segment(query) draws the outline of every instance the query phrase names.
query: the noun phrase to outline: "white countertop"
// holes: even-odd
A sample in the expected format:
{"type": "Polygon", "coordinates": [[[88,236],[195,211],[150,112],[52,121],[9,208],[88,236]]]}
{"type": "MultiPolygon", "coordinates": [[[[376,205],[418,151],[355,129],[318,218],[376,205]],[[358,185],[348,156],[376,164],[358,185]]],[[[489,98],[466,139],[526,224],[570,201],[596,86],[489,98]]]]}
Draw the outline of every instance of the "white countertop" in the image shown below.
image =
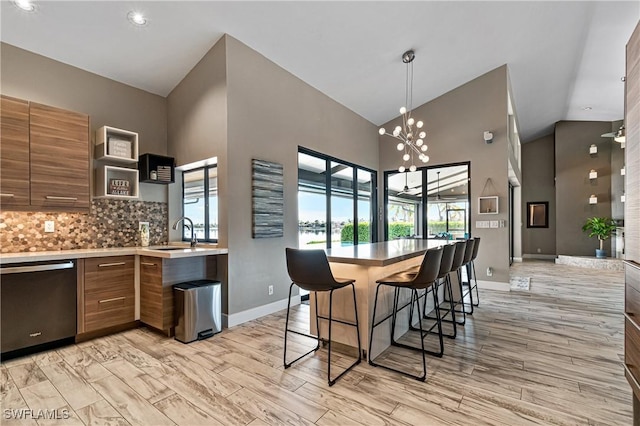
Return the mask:
{"type": "Polygon", "coordinates": [[[428,249],[456,242],[455,240],[439,240],[435,239],[431,240],[415,239],[400,239],[390,241],[339,247],[328,249],[326,251],[329,262],[346,263],[367,266],[385,266],[415,257],[423,255],[428,249]]]}
{"type": "MultiPolygon", "coordinates": [[[[204,256],[224,254],[228,254],[228,249],[215,246],[207,246],[203,245],[192,249],[188,246],[174,250],[157,250],[166,246],[138,247],[106,248],[61,250],[12,253],[4,253],[0,255],[0,264],[7,264],[23,262],[48,261],[52,260],[118,256],[129,255],[140,255],[164,258],[181,258],[197,256],[204,256]]],[[[179,245],[172,244],[168,247],[175,247],[179,245]]]]}

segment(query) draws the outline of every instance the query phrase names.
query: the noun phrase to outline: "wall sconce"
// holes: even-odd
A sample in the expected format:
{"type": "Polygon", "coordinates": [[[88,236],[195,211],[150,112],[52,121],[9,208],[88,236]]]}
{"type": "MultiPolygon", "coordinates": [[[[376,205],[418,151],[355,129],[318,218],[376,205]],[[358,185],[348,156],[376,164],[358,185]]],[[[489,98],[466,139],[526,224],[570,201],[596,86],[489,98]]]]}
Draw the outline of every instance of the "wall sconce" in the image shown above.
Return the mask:
{"type": "Polygon", "coordinates": [[[493,133],[489,131],[484,131],[483,137],[486,144],[491,144],[493,141],[493,133]]]}
{"type": "Polygon", "coordinates": [[[626,196],[625,195],[621,195],[620,199],[621,203],[625,203],[626,199],[626,196]]]}
{"type": "Polygon", "coordinates": [[[592,154],[597,154],[598,150],[596,145],[595,144],[591,144],[589,148],[589,154],[594,155],[592,154]]]}
{"type": "Polygon", "coordinates": [[[622,167],[624,168],[621,168],[620,173],[621,176],[625,176],[626,172],[626,167],[622,167]]]}
{"type": "Polygon", "coordinates": [[[589,204],[597,204],[598,200],[596,195],[592,194],[589,199],[589,204]]]}
{"type": "Polygon", "coordinates": [[[598,175],[597,171],[593,169],[592,169],[589,174],[589,178],[590,180],[597,179],[598,175]]]}

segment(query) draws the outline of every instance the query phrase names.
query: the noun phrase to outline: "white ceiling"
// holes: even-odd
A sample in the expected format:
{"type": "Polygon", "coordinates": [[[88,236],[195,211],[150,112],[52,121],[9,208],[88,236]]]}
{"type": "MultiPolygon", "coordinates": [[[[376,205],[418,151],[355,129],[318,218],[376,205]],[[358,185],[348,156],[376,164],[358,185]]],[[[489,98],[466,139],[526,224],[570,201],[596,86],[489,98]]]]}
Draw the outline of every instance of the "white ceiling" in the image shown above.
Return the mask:
{"type": "Polygon", "coordinates": [[[478,2],[301,2],[71,1],[67,2],[39,1],[37,13],[24,13],[7,0],[2,0],[0,9],[1,17],[0,37],[2,41],[160,95],[166,96],[221,36],[228,33],[324,93],[377,125],[394,118],[404,100],[405,69],[399,56],[410,47],[417,51],[414,66],[414,105],[420,105],[503,64],[508,63],[521,138],[527,141],[551,132],[553,123],[560,120],[617,120],[623,118],[623,85],[620,80],[624,73],[625,45],[640,17],[640,1],[618,2],[478,2]],[[144,12],[150,21],[145,28],[135,28],[125,17],[133,9],[144,12]]]}

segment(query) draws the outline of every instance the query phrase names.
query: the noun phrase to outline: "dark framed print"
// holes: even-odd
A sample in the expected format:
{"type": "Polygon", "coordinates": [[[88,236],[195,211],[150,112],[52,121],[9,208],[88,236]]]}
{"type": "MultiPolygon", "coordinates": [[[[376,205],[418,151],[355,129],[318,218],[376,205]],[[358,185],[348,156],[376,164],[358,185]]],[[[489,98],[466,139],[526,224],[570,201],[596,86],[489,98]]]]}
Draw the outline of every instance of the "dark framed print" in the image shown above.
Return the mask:
{"type": "Polygon", "coordinates": [[[545,201],[546,202],[527,202],[527,228],[549,228],[549,216],[548,207],[549,203],[545,201]]]}

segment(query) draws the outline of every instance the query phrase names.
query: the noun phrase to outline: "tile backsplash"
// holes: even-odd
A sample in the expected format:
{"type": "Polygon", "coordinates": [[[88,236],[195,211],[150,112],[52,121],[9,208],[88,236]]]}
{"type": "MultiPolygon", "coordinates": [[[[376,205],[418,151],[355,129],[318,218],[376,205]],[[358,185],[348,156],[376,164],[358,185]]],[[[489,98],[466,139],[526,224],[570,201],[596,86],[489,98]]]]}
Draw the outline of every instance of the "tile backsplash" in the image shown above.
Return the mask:
{"type": "Polygon", "coordinates": [[[0,212],[0,252],[5,253],[75,249],[123,247],[140,246],[140,239],[138,231],[138,221],[150,222],[150,245],[157,245],[168,241],[168,232],[167,228],[168,208],[167,203],[123,200],[96,199],[92,201],[89,213],[29,212],[5,211],[0,212]],[[51,233],[44,233],[44,221],[54,221],[55,231],[51,233]]]}

